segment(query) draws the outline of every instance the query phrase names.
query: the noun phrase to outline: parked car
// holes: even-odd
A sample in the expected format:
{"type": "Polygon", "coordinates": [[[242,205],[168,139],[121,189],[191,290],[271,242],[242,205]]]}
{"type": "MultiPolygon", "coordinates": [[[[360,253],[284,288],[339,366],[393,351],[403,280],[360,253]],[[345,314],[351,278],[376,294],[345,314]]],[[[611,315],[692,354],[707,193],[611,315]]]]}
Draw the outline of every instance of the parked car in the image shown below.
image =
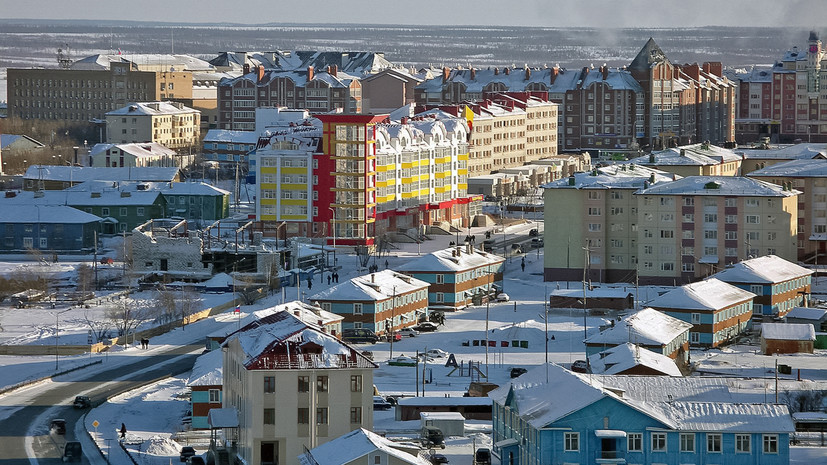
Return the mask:
{"type": "Polygon", "coordinates": [[[540,235],[539,234],[539,232],[537,228],[534,228],[529,231],[529,236],[533,236],[532,237],[540,235]]]}
{"type": "Polygon", "coordinates": [[[531,247],[534,248],[540,248],[544,247],[544,240],[541,238],[533,238],[531,242],[531,247]]]}
{"type": "Polygon", "coordinates": [[[385,335],[385,339],[389,342],[392,340],[395,342],[401,341],[402,337],[401,332],[397,331],[391,334],[389,333],[385,335]]]}
{"type": "Polygon", "coordinates": [[[196,455],[196,453],[193,447],[189,446],[185,446],[181,449],[180,456],[180,460],[181,462],[185,462],[189,459],[188,458],[192,457],[196,455]]]}
{"type": "Polygon", "coordinates": [[[503,292],[501,293],[499,293],[496,298],[496,301],[501,302],[507,302],[510,300],[510,296],[507,294],[503,292]]]}
{"type": "MultiPolygon", "coordinates": [[[[439,447],[443,449],[445,448],[444,435],[440,428],[433,426],[423,426],[420,433],[420,439],[422,446],[428,448],[439,447]]],[[[448,463],[446,462],[438,462],[441,463],[448,463]]]]}
{"type": "Polygon", "coordinates": [[[495,241],[494,239],[487,239],[483,241],[483,250],[488,252],[493,251],[493,249],[495,241]]]}
{"type": "Polygon", "coordinates": [[[514,243],[511,245],[511,249],[513,253],[522,253],[522,245],[518,243],[514,243]]]}
{"type": "Polygon", "coordinates": [[[343,329],[342,336],[343,340],[350,343],[370,343],[375,344],[380,338],[372,331],[368,329],[358,328],[354,328],[352,329],[343,329]]]}
{"type": "Polygon", "coordinates": [[[572,363],[571,367],[571,371],[581,373],[588,373],[588,365],[586,361],[587,360],[577,360],[572,363]]]}
{"type": "Polygon", "coordinates": [[[474,465],[491,465],[491,451],[487,448],[480,448],[476,450],[474,461],[474,465]]]}
{"type": "Polygon", "coordinates": [[[388,410],[392,408],[392,405],[384,398],[380,396],[373,396],[373,404],[374,410],[388,410]]]}
{"type": "Polygon", "coordinates": [[[433,465],[445,464],[449,462],[448,458],[444,455],[439,453],[434,453],[427,456],[428,461],[433,465]]]}
{"type": "Polygon", "coordinates": [[[198,456],[193,456],[188,458],[186,462],[187,464],[188,465],[206,465],[205,461],[202,457],[198,456]]]}
{"type": "Polygon", "coordinates": [[[91,399],[87,396],[76,396],[73,403],[73,407],[76,409],[82,409],[91,407],[91,399]]]}
{"type": "Polygon", "coordinates": [[[448,356],[448,353],[440,349],[436,348],[437,349],[430,349],[426,352],[425,353],[426,356],[432,358],[443,358],[448,356]]]}
{"type": "Polygon", "coordinates": [[[413,358],[404,355],[400,355],[388,361],[388,365],[393,366],[417,366],[417,360],[413,358]]]}
{"type": "Polygon", "coordinates": [[[432,332],[437,330],[439,326],[434,323],[426,321],[427,322],[422,322],[414,326],[413,328],[419,332],[432,332]]]}
{"type": "Polygon", "coordinates": [[[526,368],[520,367],[512,367],[510,373],[510,377],[512,378],[516,378],[525,373],[528,371],[526,368]]]}
{"type": "Polygon", "coordinates": [[[66,431],[66,421],[63,419],[57,418],[50,421],[50,430],[59,435],[65,435],[66,431]]]}
{"type": "Polygon", "coordinates": [[[82,450],[82,446],[80,442],[76,441],[68,441],[64,447],[63,454],[63,462],[76,461],[81,462],[83,457],[82,450]]]}
{"type": "Polygon", "coordinates": [[[399,334],[403,336],[414,337],[418,335],[419,334],[417,330],[416,330],[411,327],[407,327],[399,330],[399,334]]]}

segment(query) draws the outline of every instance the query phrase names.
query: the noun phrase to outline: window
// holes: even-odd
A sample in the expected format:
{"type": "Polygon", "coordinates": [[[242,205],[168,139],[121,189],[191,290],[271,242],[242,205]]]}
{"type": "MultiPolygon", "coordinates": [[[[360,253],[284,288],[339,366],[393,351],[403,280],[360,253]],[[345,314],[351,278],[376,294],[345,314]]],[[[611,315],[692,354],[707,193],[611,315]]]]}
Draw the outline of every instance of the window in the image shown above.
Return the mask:
{"type": "Polygon", "coordinates": [[[436,284],[443,284],[444,282],[444,275],[442,274],[436,274],[436,284]]]}
{"type": "Polygon", "coordinates": [[[209,402],[212,403],[219,403],[220,401],[220,390],[218,389],[209,389],[209,402]]]}
{"type": "Polygon", "coordinates": [[[660,237],[663,238],[672,238],[674,237],[674,233],[673,230],[661,230],[660,233],[660,237]]]}
{"type": "Polygon", "coordinates": [[[274,425],[275,423],[275,409],[273,408],[267,408],[263,409],[263,424],[268,425],[274,425]]]}
{"type": "Polygon", "coordinates": [[[704,222],[707,223],[716,223],[717,221],[717,214],[709,213],[705,213],[704,216],[704,222]]]}
{"type": "Polygon", "coordinates": [[[264,379],[264,392],[267,393],[271,393],[275,392],[275,377],[273,376],[265,376],[264,379]]]}
{"type": "Polygon", "coordinates": [[[751,436],[747,434],[735,434],[735,444],[736,442],[735,449],[736,453],[751,453],[751,436]]]}
{"type": "Polygon", "coordinates": [[[680,452],[695,452],[695,437],[694,433],[680,433],[680,452]]]}
{"type": "Polygon", "coordinates": [[[750,292],[757,295],[758,296],[762,296],[763,294],[763,286],[761,285],[750,285],[750,292]]]}
{"type": "Polygon", "coordinates": [[[691,313],[691,323],[694,324],[700,324],[701,320],[700,316],[701,317],[700,313],[691,313]]]}
{"type": "Polygon", "coordinates": [[[661,452],[666,452],[667,448],[666,433],[651,433],[652,445],[652,451],[661,452]]]}
{"type": "Polygon", "coordinates": [[[700,333],[696,332],[690,332],[689,337],[690,335],[690,343],[695,344],[701,343],[700,342],[700,333]]]}
{"type": "Polygon", "coordinates": [[[746,215],[746,216],[745,220],[747,224],[759,224],[760,222],[760,217],[757,215],[746,215]]]}
{"type": "Polygon", "coordinates": [[[591,216],[600,216],[601,214],[601,209],[597,207],[589,207],[588,210],[588,215],[591,216]]]}
{"type": "Polygon", "coordinates": [[[297,413],[297,423],[300,424],[309,424],[309,408],[304,407],[306,408],[298,408],[297,413]]]}
{"type": "Polygon", "coordinates": [[[713,433],[707,433],[707,452],[722,452],[722,447],[721,443],[722,439],[721,434],[713,433]]]}
{"type": "Polygon", "coordinates": [[[588,226],[588,230],[591,232],[599,232],[601,231],[601,227],[602,225],[598,223],[590,223],[588,226]]]}
{"type": "Polygon", "coordinates": [[[329,385],[328,387],[329,380],[328,376],[317,376],[316,382],[317,386],[317,392],[327,392],[328,390],[329,385]]]}
{"type": "Polygon", "coordinates": [[[363,304],[361,303],[354,303],[353,306],[353,314],[359,315],[362,314],[363,310],[363,304]]]}
{"type": "Polygon", "coordinates": [[[642,433],[628,433],[627,438],[627,447],[629,452],[638,452],[642,451],[642,433]]]}
{"type": "Polygon", "coordinates": [[[324,407],[326,408],[317,408],[316,411],[316,423],[321,425],[322,424],[327,424],[328,422],[328,408],[324,407]]]}
{"type": "Polygon", "coordinates": [[[104,216],[109,216],[110,214],[110,209],[107,207],[102,207],[101,210],[101,215],[104,216]]]}
{"type": "Polygon", "coordinates": [[[763,452],[767,454],[774,454],[778,453],[778,435],[763,435],[763,452]]]}
{"type": "Polygon", "coordinates": [[[436,302],[444,302],[444,293],[440,292],[437,292],[436,295],[436,302]]]}
{"type": "Polygon", "coordinates": [[[579,433],[574,432],[568,433],[568,432],[564,434],[565,448],[566,451],[579,451],[579,433]]]}
{"type": "Polygon", "coordinates": [[[351,392],[362,392],[362,375],[351,375],[350,380],[351,392]]]}
{"type": "Polygon", "coordinates": [[[360,424],[362,420],[362,408],[360,407],[351,407],[350,410],[350,422],[354,424],[360,424]]]}
{"type": "Polygon", "coordinates": [[[298,376],[298,392],[309,392],[309,376],[298,376]]]}

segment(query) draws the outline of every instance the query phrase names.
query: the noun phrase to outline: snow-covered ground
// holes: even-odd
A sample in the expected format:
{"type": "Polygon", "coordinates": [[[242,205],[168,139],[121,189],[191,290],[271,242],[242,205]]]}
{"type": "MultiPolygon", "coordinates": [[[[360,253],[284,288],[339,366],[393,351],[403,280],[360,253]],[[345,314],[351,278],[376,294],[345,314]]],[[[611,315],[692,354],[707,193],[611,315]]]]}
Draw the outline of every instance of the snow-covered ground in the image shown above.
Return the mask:
{"type": "MultiPolygon", "coordinates": [[[[547,356],[545,349],[544,297],[559,284],[542,282],[542,253],[533,249],[525,255],[526,269],[522,272],[519,258],[510,258],[506,265],[504,288],[513,301],[469,308],[446,315],[446,324],[436,332],[403,339],[391,345],[384,342],[361,347],[371,351],[379,367],[374,374],[374,383],[383,395],[413,395],[417,392],[415,368],[386,365],[390,357],[435,348],[454,354],[458,363],[476,362],[493,383],[502,384],[508,381],[510,368],[516,366],[529,368],[541,365],[547,360],[564,365],[584,357],[583,311],[572,309],[549,311],[547,321],[550,337],[547,356]],[[485,344],[474,345],[473,341],[486,340],[486,336],[498,345],[485,350],[485,344]],[[527,341],[527,348],[511,346],[514,340],[527,341]]],[[[140,464],[165,464],[177,461],[177,452],[184,443],[174,441],[172,436],[182,430],[181,417],[189,406],[186,400],[186,376],[181,375],[118,397],[107,404],[92,410],[86,417],[87,430],[94,431],[90,423],[97,419],[99,444],[104,449],[111,445],[115,430],[122,423],[127,424],[130,447],[147,455],[140,464]]],[[[757,355],[758,346],[734,346],[723,350],[693,351],[692,359],[704,374],[743,378],[731,383],[731,391],[743,402],[774,402],[775,390],[774,371],[775,361],[792,366],[794,373],[780,379],[779,390],[827,389],[827,353],[770,357],[757,355]],[[796,380],[800,368],[802,383],[796,380]]],[[[15,334],[10,338],[0,332],[0,338],[28,343],[53,344],[55,313],[63,308],[30,310],[20,313],[3,306],[0,310],[0,325],[15,334]]],[[[200,343],[207,334],[238,324],[238,316],[224,313],[153,338],[152,349],[185,342],[200,343]]],[[[0,388],[54,373],[55,357],[0,357],[5,376],[0,377],[0,388]]],[[[427,396],[461,396],[468,388],[470,378],[459,376],[440,358],[427,362],[429,383],[424,386],[427,396]]],[[[468,462],[473,447],[490,447],[490,422],[468,422],[466,438],[449,438],[445,453],[453,463],[468,462]]],[[[97,361],[102,362],[84,368],[76,374],[89,373],[144,354],[136,346],[102,355],[60,356],[60,370],[97,361]]],[[[60,315],[60,343],[85,343],[87,327],[77,322],[90,312],[101,312],[110,302],[103,297],[101,303],[86,308],[75,308],[60,315]]],[[[456,236],[438,236],[419,247],[415,244],[403,244],[387,259],[391,268],[419,254],[445,247],[456,236]]],[[[418,422],[395,422],[392,410],[375,412],[375,430],[388,431],[416,429],[418,422]]],[[[827,459],[827,448],[797,448],[793,449],[793,463],[824,463],[827,459]]],[[[342,280],[359,275],[355,256],[339,253],[342,280]]],[[[241,318],[252,311],[281,303],[282,294],[261,299],[256,305],[242,307],[241,318]]],[[[507,237],[524,236],[538,224],[527,223],[507,228],[507,237]]],[[[231,294],[203,295],[205,307],[232,300],[231,294]]],[[[605,320],[598,317],[586,317],[587,333],[593,334],[605,320]]],[[[312,292],[328,288],[327,283],[316,280],[312,292]]],[[[296,288],[286,288],[286,300],[295,299],[296,288]]],[[[0,421],[8,413],[0,395],[0,421]]],[[[470,232],[478,237],[484,236],[485,228],[475,228],[470,232]]],[[[655,290],[643,288],[638,295],[656,295],[655,290]]],[[[126,463],[117,460],[117,448],[113,448],[113,463],[126,463]]],[[[17,264],[0,265],[0,270],[13,269],[17,264]]],[[[137,295],[148,302],[152,295],[137,295]]],[[[382,269],[385,257],[376,262],[382,269]]]]}

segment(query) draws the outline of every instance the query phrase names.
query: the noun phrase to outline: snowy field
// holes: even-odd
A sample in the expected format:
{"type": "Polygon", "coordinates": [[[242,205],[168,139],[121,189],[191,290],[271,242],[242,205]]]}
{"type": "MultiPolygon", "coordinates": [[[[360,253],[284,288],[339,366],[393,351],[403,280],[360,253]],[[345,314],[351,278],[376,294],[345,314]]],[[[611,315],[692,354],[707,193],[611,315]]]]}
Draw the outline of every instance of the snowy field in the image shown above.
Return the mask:
{"type": "MultiPolygon", "coordinates": [[[[404,339],[391,345],[385,342],[360,347],[371,352],[379,366],[374,375],[374,383],[383,395],[414,395],[417,389],[414,368],[387,365],[389,357],[437,348],[455,355],[458,363],[476,362],[494,384],[507,383],[511,367],[536,368],[546,360],[567,366],[575,360],[584,358],[583,312],[575,309],[555,310],[548,313],[549,346],[547,356],[545,349],[544,297],[559,284],[542,282],[542,253],[533,250],[525,255],[526,267],[522,272],[519,257],[507,261],[504,288],[513,301],[470,308],[446,315],[446,324],[436,332],[404,339]],[[486,313],[488,317],[488,339],[498,343],[486,353],[484,345],[474,345],[472,341],[486,340],[486,313]],[[501,341],[527,341],[527,347],[503,347],[501,341]]],[[[90,422],[98,420],[97,437],[101,449],[107,449],[121,423],[127,423],[129,448],[142,453],[142,463],[159,465],[177,461],[178,450],[189,441],[203,452],[203,439],[180,434],[184,429],[180,419],[188,408],[186,397],[186,374],[120,396],[86,415],[86,429],[95,432],[90,422]]],[[[757,355],[758,346],[750,345],[707,351],[693,351],[691,356],[702,374],[740,378],[730,380],[730,389],[741,402],[773,402],[775,396],[774,361],[793,367],[793,374],[783,376],[779,383],[779,392],[806,389],[827,389],[827,353],[770,357],[757,355]],[[802,382],[796,380],[800,368],[802,382]]],[[[55,312],[66,308],[16,311],[6,306],[0,308],[0,323],[10,334],[0,333],[0,338],[31,344],[54,344],[55,312]]],[[[201,344],[209,333],[237,326],[240,316],[224,313],[153,338],[150,351],[182,343],[201,344]]],[[[4,377],[0,377],[0,388],[54,374],[56,357],[0,357],[4,377]]],[[[467,389],[471,378],[458,376],[445,366],[445,357],[429,360],[427,367],[429,382],[425,386],[426,396],[461,396],[467,389]]],[[[81,376],[146,354],[131,343],[126,349],[118,348],[104,355],[59,356],[60,370],[98,362],[68,376],[81,376]]],[[[490,447],[490,423],[468,421],[466,438],[448,438],[445,453],[454,464],[467,462],[474,447],[490,447]]],[[[88,309],[75,307],[60,315],[60,344],[85,344],[87,328],[80,322],[90,311],[99,314],[111,302],[102,296],[100,306],[96,303],[88,309]]],[[[419,254],[445,247],[455,236],[438,236],[418,249],[416,244],[403,244],[388,260],[391,268],[419,254]]],[[[374,430],[389,432],[417,429],[418,422],[395,422],[392,411],[376,411],[374,430]]],[[[827,449],[795,447],[792,463],[827,463],[827,449]]],[[[339,254],[342,280],[358,275],[355,255],[339,254]]],[[[252,311],[282,303],[282,295],[274,295],[242,308],[242,318],[252,311]]],[[[232,301],[232,294],[202,295],[204,307],[232,301]]],[[[524,236],[538,224],[527,223],[507,228],[507,237],[524,236]]],[[[591,336],[606,319],[588,316],[586,332],[591,336]]],[[[151,292],[135,295],[136,303],[152,301],[151,292]]],[[[7,271],[24,265],[20,262],[0,264],[0,270],[7,271]]],[[[10,413],[0,394],[0,421],[10,413]]],[[[71,273],[72,263],[61,263],[55,272],[71,273]]],[[[126,463],[126,456],[119,459],[117,447],[113,447],[113,463],[126,463]]],[[[327,289],[327,283],[316,280],[311,292],[327,289]]],[[[296,288],[286,288],[286,300],[296,299],[296,288]]],[[[639,296],[656,295],[655,289],[641,289],[639,296]]],[[[577,287],[579,283],[559,283],[560,287],[577,287]]],[[[486,231],[481,228],[471,232],[479,237],[486,231]]]]}

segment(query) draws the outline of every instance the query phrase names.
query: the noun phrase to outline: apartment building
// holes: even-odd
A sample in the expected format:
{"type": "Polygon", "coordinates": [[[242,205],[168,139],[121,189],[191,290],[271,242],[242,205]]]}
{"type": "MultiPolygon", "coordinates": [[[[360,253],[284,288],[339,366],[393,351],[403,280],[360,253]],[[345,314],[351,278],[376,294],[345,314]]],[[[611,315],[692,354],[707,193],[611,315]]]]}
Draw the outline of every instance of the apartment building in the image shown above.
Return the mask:
{"type": "Polygon", "coordinates": [[[137,101],[177,100],[208,107],[215,105],[215,90],[208,96],[194,94],[194,71],[207,72],[213,70],[207,62],[184,55],[95,55],[73,62],[68,68],[8,69],[8,116],[30,119],[67,120],[81,123],[104,118],[105,113],[137,101]]]}
{"type": "Polygon", "coordinates": [[[578,281],[583,279],[585,269],[587,279],[600,282],[633,282],[638,264],[638,199],[632,194],[652,184],[668,183],[673,180],[673,174],[633,164],[597,168],[587,173],[576,173],[544,186],[545,221],[544,240],[546,247],[544,257],[544,276],[546,281],[578,281]]]}
{"type": "Polygon", "coordinates": [[[682,177],[695,176],[737,176],[741,174],[742,156],[738,155],[731,150],[706,143],[700,143],[657,151],[629,160],[629,163],[646,166],[675,174],[682,177]]]}
{"type": "Polygon", "coordinates": [[[190,160],[182,156],[178,156],[175,151],[154,142],[144,143],[114,144],[97,144],[89,150],[90,164],[93,167],[171,167],[188,165],[190,160]]]}
{"type": "Polygon", "coordinates": [[[136,102],[106,113],[106,124],[107,142],[115,144],[119,144],[142,142],[154,142],[173,149],[186,149],[197,147],[200,143],[200,111],[189,108],[180,103],[169,101],[165,102],[136,102]]]}
{"type": "Polygon", "coordinates": [[[797,215],[797,229],[795,239],[798,260],[812,261],[816,254],[822,254],[827,252],[827,160],[819,157],[815,159],[807,158],[782,162],[749,173],[747,177],[794,189],[802,194],[798,195],[797,215]]]}
{"type": "Polygon", "coordinates": [[[768,255],[742,261],[717,273],[715,278],[756,294],[753,304],[753,312],[755,316],[783,317],[795,307],[805,306],[811,290],[811,277],[813,271],[773,255],[768,255]]]}
{"type": "Polygon", "coordinates": [[[236,409],[239,418],[237,455],[247,463],[296,463],[296,457],[306,451],[358,428],[373,429],[373,371],[377,366],[356,349],[342,342],[313,323],[306,323],[286,310],[266,316],[239,329],[222,344],[223,357],[223,407],[236,409]]]}
{"type": "Polygon", "coordinates": [[[262,64],[252,69],[245,67],[243,76],[222,79],[218,86],[218,128],[236,130],[255,130],[256,108],[267,107],[283,107],[308,110],[315,113],[323,113],[337,111],[348,114],[362,113],[361,83],[358,77],[340,72],[336,66],[328,66],[326,70],[316,71],[312,65],[303,70],[289,71],[267,70],[262,64]]]}
{"type": "Polygon", "coordinates": [[[736,125],[740,143],[751,142],[767,136],[773,142],[789,143],[798,140],[805,142],[827,142],[827,87],[820,85],[827,79],[823,71],[827,57],[817,31],[810,31],[806,49],[800,49],[796,46],[789,50],[770,68],[754,68],[737,76],[739,84],[738,107],[736,125]]]}
{"type": "Polygon", "coordinates": [[[641,283],[670,284],[676,282],[690,282],[713,274],[726,266],[747,258],[763,255],[777,255],[787,260],[796,260],[797,206],[799,191],[745,177],[706,176],[693,176],[666,183],[652,185],[635,192],[637,211],[637,236],[638,276],[641,283]]]}

